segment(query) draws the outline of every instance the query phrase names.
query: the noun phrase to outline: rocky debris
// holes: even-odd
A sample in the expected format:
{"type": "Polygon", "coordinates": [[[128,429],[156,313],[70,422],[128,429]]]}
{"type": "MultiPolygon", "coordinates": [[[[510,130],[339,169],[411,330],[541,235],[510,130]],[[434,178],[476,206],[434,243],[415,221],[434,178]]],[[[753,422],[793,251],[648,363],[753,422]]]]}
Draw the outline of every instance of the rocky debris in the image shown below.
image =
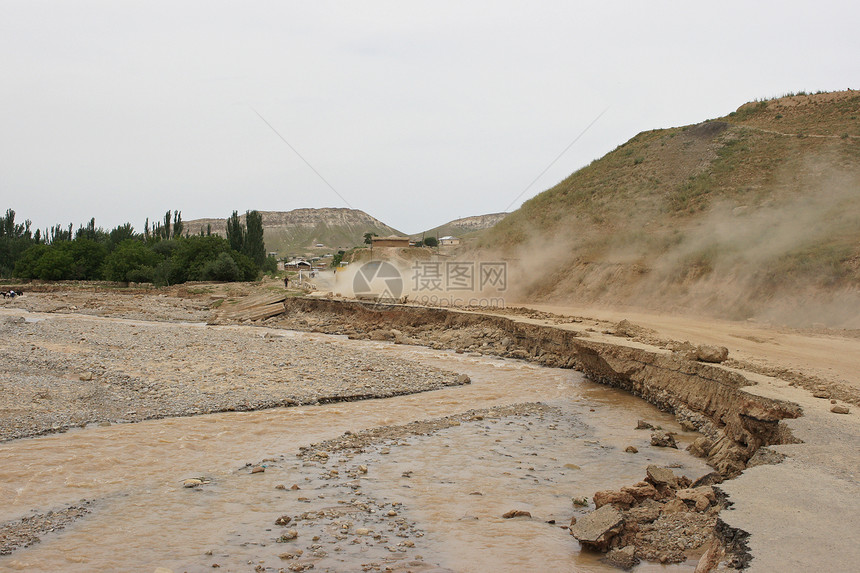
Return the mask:
{"type": "Polygon", "coordinates": [[[657,447],[668,447],[677,449],[677,445],[674,437],[672,433],[660,430],[657,430],[651,434],[651,445],[657,447]]]}
{"type": "Polygon", "coordinates": [[[780,463],[787,457],[783,454],[775,451],[770,448],[764,446],[759,448],[749,461],[747,463],[747,467],[753,467],[761,465],[772,465],[780,463]]]}
{"type": "Polygon", "coordinates": [[[666,348],[675,354],[681,356],[687,360],[711,363],[720,363],[727,360],[729,351],[726,347],[711,345],[694,345],[687,341],[679,342],[673,341],[666,344],[666,348]]]}
{"type": "Polygon", "coordinates": [[[718,513],[722,507],[714,490],[710,485],[698,485],[693,487],[688,477],[675,475],[672,469],[651,465],[646,470],[646,479],[632,486],[623,487],[618,491],[607,490],[594,493],[596,510],[576,520],[569,530],[584,546],[607,553],[607,561],[619,567],[630,568],[640,559],[668,563],[685,562],[689,551],[699,549],[713,539],[718,513]]]}
{"type": "Polygon", "coordinates": [[[644,429],[654,429],[653,425],[645,421],[640,419],[637,422],[636,430],[644,429]]]}
{"type": "Polygon", "coordinates": [[[848,414],[850,413],[850,409],[846,406],[840,405],[835,405],[829,410],[833,413],[840,414],[848,414]]]}
{"type": "Polygon", "coordinates": [[[638,453],[638,449],[634,446],[630,445],[625,448],[625,452],[628,453],[634,453],[632,454],[638,453]]]}
{"type": "Polygon", "coordinates": [[[0,555],[8,555],[20,548],[24,548],[39,542],[41,536],[62,530],[76,520],[86,515],[92,511],[92,501],[82,500],[80,504],[73,505],[56,511],[51,510],[44,513],[40,513],[0,525],[0,555]]]}

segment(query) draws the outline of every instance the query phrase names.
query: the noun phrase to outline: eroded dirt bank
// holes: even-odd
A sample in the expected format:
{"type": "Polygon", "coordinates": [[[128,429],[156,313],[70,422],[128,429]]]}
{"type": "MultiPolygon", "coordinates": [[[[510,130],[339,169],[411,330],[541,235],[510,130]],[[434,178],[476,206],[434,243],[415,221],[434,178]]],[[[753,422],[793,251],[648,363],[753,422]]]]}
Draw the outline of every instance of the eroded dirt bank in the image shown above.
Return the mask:
{"type": "Polygon", "coordinates": [[[738,475],[761,446],[794,442],[792,435],[779,421],[800,416],[800,409],[792,403],[757,396],[741,391],[742,387],[754,384],[740,373],[709,364],[688,360],[678,352],[662,351],[631,342],[613,344],[589,340],[580,333],[504,317],[423,307],[366,305],[362,303],[305,298],[287,300],[285,314],[268,321],[271,326],[349,335],[354,338],[368,338],[454,349],[523,359],[549,366],[579,369],[593,380],[626,390],[676,415],[681,422],[705,434],[692,451],[704,457],[726,478],[738,475]]]}

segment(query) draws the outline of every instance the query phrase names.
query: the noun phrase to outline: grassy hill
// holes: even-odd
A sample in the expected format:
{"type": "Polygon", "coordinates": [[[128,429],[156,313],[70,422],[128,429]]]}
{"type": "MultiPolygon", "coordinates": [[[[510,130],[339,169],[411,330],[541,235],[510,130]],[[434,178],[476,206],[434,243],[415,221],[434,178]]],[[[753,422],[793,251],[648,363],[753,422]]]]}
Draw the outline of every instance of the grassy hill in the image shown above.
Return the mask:
{"type": "MultiPolygon", "coordinates": [[[[297,209],[285,212],[275,211],[261,211],[264,230],[264,239],[267,251],[276,252],[282,257],[289,255],[315,255],[334,252],[363,244],[364,234],[370,232],[382,236],[403,234],[360,210],[341,208],[321,208],[317,209],[297,209]]],[[[185,222],[186,229],[191,233],[198,233],[210,224],[213,233],[226,236],[226,219],[198,219],[185,222]]]]}
{"type": "Polygon", "coordinates": [[[701,312],[737,319],[756,318],[794,324],[826,323],[860,328],[860,91],[807,94],[745,104],[725,117],[689,126],[644,132],[532,199],[480,236],[481,256],[493,253],[523,263],[517,280],[521,296],[534,300],[635,305],[657,309],[701,312]]]}

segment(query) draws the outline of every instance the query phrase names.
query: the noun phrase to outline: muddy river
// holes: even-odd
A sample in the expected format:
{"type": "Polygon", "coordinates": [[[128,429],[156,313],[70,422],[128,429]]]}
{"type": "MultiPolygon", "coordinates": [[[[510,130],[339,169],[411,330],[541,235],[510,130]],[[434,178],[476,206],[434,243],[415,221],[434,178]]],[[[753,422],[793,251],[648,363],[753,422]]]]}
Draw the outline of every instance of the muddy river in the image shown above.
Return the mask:
{"type": "MultiPolygon", "coordinates": [[[[675,472],[696,479],[710,469],[682,450],[697,435],[684,432],[670,416],[627,394],[588,382],[576,371],[545,368],[523,362],[322,335],[276,331],[281,335],[330,342],[334,351],[352,352],[375,351],[467,374],[471,385],[387,399],[169,419],[87,428],[0,444],[0,523],[89,500],[92,512],[58,532],[43,535],[41,542],[0,558],[0,571],[298,571],[313,567],[315,571],[611,571],[596,555],[584,553],[563,526],[585,511],[571,500],[640,481],[649,463],[676,467],[675,472]],[[479,412],[428,433],[384,435],[359,452],[328,451],[328,457],[297,457],[301,447],[369,428],[400,425],[472,411],[479,412]],[[649,432],[635,429],[638,418],[677,432],[682,449],[653,448],[649,432]],[[529,511],[531,517],[501,518],[509,510],[529,511]],[[505,410],[502,405],[538,403],[542,406],[505,410]],[[187,478],[201,478],[199,487],[184,487],[187,478]],[[282,516],[289,517],[287,525],[274,523],[282,516]],[[632,444],[640,453],[624,452],[632,444]]],[[[695,562],[672,566],[641,564],[636,571],[692,571],[695,562]]]]}

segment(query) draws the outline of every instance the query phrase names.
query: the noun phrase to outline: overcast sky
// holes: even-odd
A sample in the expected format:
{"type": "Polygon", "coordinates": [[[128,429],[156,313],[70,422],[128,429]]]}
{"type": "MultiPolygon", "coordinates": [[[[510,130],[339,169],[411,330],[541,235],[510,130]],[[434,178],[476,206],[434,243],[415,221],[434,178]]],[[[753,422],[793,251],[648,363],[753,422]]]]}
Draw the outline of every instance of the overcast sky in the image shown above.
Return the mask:
{"type": "Polygon", "coordinates": [[[106,228],[130,221],[140,232],[145,218],[160,218],[167,209],[180,209],[184,219],[227,216],[234,210],[289,210],[302,207],[350,207],[361,209],[404,232],[418,232],[458,217],[511,210],[643,130],[689,124],[728,114],[746,101],[792,92],[860,88],[860,6],[852,2],[508,2],[370,2],[78,1],[0,0],[0,209],[11,208],[38,227],[89,221],[106,228]],[[579,136],[583,135],[529,188],[529,184],[579,136]]]}

